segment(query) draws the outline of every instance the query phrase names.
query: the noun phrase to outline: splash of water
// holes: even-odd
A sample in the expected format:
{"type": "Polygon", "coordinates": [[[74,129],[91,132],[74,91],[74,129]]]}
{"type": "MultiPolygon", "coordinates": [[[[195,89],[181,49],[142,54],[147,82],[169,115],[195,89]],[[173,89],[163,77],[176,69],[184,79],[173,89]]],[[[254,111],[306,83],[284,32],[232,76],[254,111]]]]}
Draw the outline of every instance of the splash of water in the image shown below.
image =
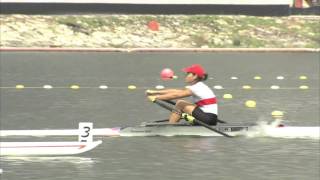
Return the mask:
{"type": "Polygon", "coordinates": [[[276,120],[270,123],[263,121],[257,122],[257,126],[253,127],[250,131],[246,132],[246,136],[251,138],[258,137],[263,137],[282,138],[290,138],[295,139],[293,138],[306,139],[320,139],[320,127],[316,127],[316,126],[312,127],[296,126],[284,126],[281,119],[276,119],[276,120]]]}

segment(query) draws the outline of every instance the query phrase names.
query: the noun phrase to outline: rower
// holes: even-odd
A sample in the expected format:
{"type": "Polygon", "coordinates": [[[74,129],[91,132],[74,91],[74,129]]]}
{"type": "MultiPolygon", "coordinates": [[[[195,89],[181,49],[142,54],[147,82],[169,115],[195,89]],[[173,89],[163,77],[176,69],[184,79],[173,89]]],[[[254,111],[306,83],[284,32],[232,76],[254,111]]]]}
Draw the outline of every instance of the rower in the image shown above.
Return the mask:
{"type": "MultiPolygon", "coordinates": [[[[174,89],[152,90],[147,90],[146,93],[150,101],[161,100],[173,100],[177,99],[174,110],[171,113],[169,117],[169,123],[175,123],[179,122],[183,114],[187,114],[191,115],[195,118],[209,125],[216,125],[218,121],[218,108],[217,101],[216,97],[214,93],[204,82],[208,76],[206,72],[202,66],[198,64],[194,64],[190,66],[183,69],[182,71],[186,73],[185,82],[189,85],[185,88],[181,89],[174,89]],[[192,97],[192,102],[181,99],[186,97],[192,97]]],[[[192,122],[195,120],[192,118],[184,118],[192,124],[197,125],[199,124],[192,122]]]]}

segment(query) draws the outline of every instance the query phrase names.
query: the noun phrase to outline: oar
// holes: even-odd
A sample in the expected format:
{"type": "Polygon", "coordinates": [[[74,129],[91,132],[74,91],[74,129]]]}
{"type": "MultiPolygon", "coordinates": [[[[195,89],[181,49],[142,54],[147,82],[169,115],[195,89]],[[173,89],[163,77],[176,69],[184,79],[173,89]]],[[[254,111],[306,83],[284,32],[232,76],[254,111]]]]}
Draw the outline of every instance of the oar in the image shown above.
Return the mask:
{"type": "MultiPolygon", "coordinates": [[[[202,126],[207,128],[208,129],[213,131],[226,137],[233,137],[229,135],[214,128],[213,128],[209,125],[197,119],[194,119],[194,121],[202,126]]],[[[153,102],[166,109],[170,111],[174,110],[173,109],[172,107],[167,104],[163,101],[155,99],[155,101],[153,101],[153,102]]]]}

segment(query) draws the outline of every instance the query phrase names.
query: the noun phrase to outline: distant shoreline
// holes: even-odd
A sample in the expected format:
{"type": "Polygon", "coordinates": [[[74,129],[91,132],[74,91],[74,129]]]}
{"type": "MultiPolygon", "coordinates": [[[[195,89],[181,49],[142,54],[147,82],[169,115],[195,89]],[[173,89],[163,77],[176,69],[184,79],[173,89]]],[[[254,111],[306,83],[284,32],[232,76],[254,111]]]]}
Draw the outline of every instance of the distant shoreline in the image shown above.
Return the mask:
{"type": "Polygon", "coordinates": [[[0,15],[1,31],[1,38],[0,47],[25,48],[118,48],[128,49],[137,48],[199,48],[203,49],[218,48],[296,48],[316,49],[320,48],[320,23],[320,16],[266,17],[244,16],[191,15],[79,15],[68,15],[48,16],[32,15],[0,15]],[[156,21],[158,26],[156,30],[151,30],[148,24],[152,21],[156,21]]]}

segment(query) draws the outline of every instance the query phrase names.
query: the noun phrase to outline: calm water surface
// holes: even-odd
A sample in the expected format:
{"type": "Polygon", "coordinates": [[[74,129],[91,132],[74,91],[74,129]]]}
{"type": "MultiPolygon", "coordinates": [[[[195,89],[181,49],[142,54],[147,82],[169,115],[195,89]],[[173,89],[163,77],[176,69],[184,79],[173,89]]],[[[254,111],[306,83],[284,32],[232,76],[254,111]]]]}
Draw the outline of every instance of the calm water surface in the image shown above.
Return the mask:
{"type": "MultiPolygon", "coordinates": [[[[286,124],[298,126],[319,126],[319,53],[202,53],[192,54],[170,53],[134,53],[130,54],[110,53],[18,53],[1,52],[0,76],[1,80],[1,129],[37,129],[76,128],[81,121],[92,121],[95,127],[133,126],[142,122],[167,118],[168,112],[148,102],[144,96],[145,89],[160,85],[175,87],[184,86],[180,69],[185,66],[195,62],[205,65],[212,78],[207,81],[209,86],[220,85],[225,89],[215,91],[219,99],[220,117],[229,122],[252,122],[273,120],[270,114],[273,110],[285,111],[286,124]],[[164,82],[159,79],[159,71],[165,67],[169,67],[175,70],[180,79],[174,81],[164,82]],[[243,105],[246,100],[256,100],[257,108],[249,109],[243,105]],[[18,84],[22,84],[26,87],[34,87],[20,90],[13,88],[18,84]],[[224,93],[233,94],[233,99],[222,99],[224,93]],[[72,91],[69,87],[74,84],[79,85],[80,89],[72,91]],[[136,90],[128,90],[127,86],[132,84],[138,86],[136,90]],[[250,85],[254,88],[250,90],[240,89],[244,85],[250,85]],[[54,89],[44,90],[42,85],[52,85],[54,89]],[[270,90],[271,85],[278,85],[283,89],[270,90]],[[109,89],[105,90],[99,89],[99,85],[108,85],[109,89]],[[308,90],[298,89],[302,85],[310,86],[308,90]],[[308,80],[299,80],[300,75],[308,76],[308,80]],[[254,80],[253,76],[261,76],[262,80],[254,80]],[[230,80],[231,76],[237,76],[239,80],[230,80]],[[277,76],[284,76],[283,80],[276,79],[277,76]]],[[[319,140],[307,139],[257,138],[240,137],[231,139],[220,137],[96,137],[104,142],[95,149],[80,156],[58,157],[1,158],[1,167],[4,172],[0,177],[4,180],[45,179],[49,180],[60,179],[119,179],[123,180],[158,179],[191,179],[204,180],[211,179],[228,180],[233,179],[254,180],[258,179],[275,180],[318,180],[320,165],[319,140]]],[[[44,141],[48,138],[25,138],[26,141],[44,141]]],[[[2,141],[17,141],[21,138],[7,138],[2,141]]],[[[50,138],[54,140],[75,140],[72,138],[50,138]]]]}

